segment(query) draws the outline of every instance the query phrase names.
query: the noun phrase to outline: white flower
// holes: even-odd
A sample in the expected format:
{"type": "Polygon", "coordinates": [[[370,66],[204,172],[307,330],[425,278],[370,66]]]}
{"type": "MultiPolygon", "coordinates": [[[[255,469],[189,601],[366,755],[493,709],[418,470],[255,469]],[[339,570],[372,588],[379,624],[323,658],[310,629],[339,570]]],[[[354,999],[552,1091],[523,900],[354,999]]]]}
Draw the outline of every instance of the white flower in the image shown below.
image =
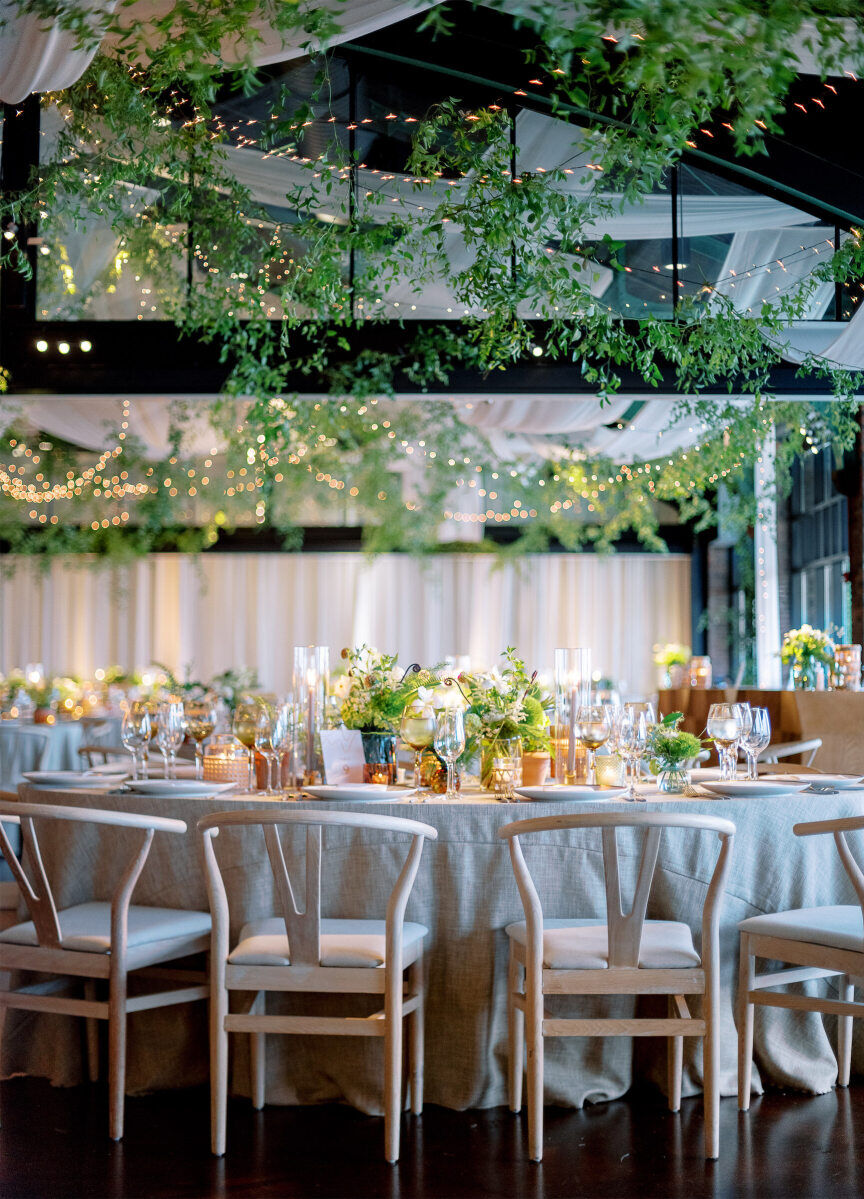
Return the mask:
{"type": "Polygon", "coordinates": [[[341,700],[347,698],[354,684],[354,679],[345,674],[337,677],[331,681],[331,695],[341,700]]]}

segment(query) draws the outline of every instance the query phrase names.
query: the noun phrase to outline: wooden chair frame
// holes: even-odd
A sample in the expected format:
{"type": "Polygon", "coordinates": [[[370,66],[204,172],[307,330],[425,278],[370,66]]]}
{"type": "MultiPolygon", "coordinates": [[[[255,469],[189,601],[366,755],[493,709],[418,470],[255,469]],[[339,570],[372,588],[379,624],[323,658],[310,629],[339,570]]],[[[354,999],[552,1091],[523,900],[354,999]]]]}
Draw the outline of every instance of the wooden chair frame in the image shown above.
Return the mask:
{"type": "Polygon", "coordinates": [[[808,767],[812,765],[816,755],[823,743],[821,738],[817,738],[787,742],[779,742],[771,745],[757,754],[757,762],[761,764],[776,764],[782,759],[800,755],[807,755],[803,764],[808,767]]]}
{"type": "Polygon", "coordinates": [[[423,940],[403,949],[403,929],[406,906],[419,866],[425,839],[437,839],[436,829],[419,821],[368,813],[309,810],[287,812],[270,809],[214,813],[197,822],[203,838],[207,883],[213,920],[211,958],[211,1124],[213,1153],[220,1156],[225,1153],[228,1080],[228,1032],[249,1032],[253,1104],[260,1109],[265,1103],[265,1035],[269,1033],[384,1037],[385,1061],[385,1156],[390,1163],[398,1160],[402,1101],[402,1018],[409,1017],[409,1077],[412,1114],[420,1115],[423,1106],[424,1002],[423,940]],[[321,829],[326,826],[411,834],[411,845],[387,905],[385,968],[330,967],[320,966],[321,886],[321,829]],[[222,828],[261,825],[290,948],[291,966],[232,965],[227,961],[230,950],[228,899],[213,843],[222,828]],[[267,991],[375,994],[384,996],[384,1009],[364,1018],[268,1015],[265,1010],[267,991]],[[291,884],[278,830],[285,827],[306,826],[305,903],[300,910],[291,884]],[[229,994],[232,990],[254,993],[242,1012],[229,1011],[229,994]]]}
{"type": "Polygon", "coordinates": [[[108,765],[110,759],[128,760],[130,756],[128,751],[125,747],[94,744],[84,744],[79,746],[77,752],[80,758],[85,759],[89,769],[98,764],[108,765]]]}
{"type": "MultiPolygon", "coordinates": [[[[864,938],[859,952],[775,936],[754,934],[742,931],[740,937],[739,982],[737,1004],[738,1048],[738,1102],[740,1111],[749,1111],[751,1093],[755,1007],[773,1007],[822,1013],[838,1016],[838,1086],[848,1086],[851,1068],[852,1020],[864,1016],[864,1003],[854,1001],[854,978],[864,976],[864,938]],[[772,991],[776,987],[817,979],[840,976],[838,1000],[772,991]],[[782,970],[756,974],[756,958],[788,964],[782,970]]],[[[864,916],[864,876],[846,841],[846,833],[864,830],[864,816],[794,824],[793,831],[796,836],[833,835],[841,861],[855,891],[864,916]]]]}
{"type": "Polygon", "coordinates": [[[680,1110],[684,1036],[703,1038],[704,1055],[705,1156],[716,1159],[719,1151],[719,1077],[717,1072],[720,986],[719,918],[736,826],[729,821],[698,815],[595,813],[522,820],[502,827],[497,835],[509,841],[511,859],[526,918],[526,946],[511,938],[508,981],[509,1094],[511,1111],[521,1110],[524,1044],[527,1036],[527,1103],[530,1158],[540,1162],[543,1148],[543,1066],[545,1038],[559,1036],[667,1036],[669,1110],[680,1110]],[[609,956],[608,969],[546,969],[543,964],[544,919],[540,900],[522,851],[520,836],[554,830],[601,829],[604,864],[609,956]],[[717,833],[721,843],[702,913],[701,967],[669,969],[640,968],[638,964],[643,925],[664,828],[682,828],[717,833]],[[547,995],[668,995],[668,1015],[664,1018],[602,1018],[580,1019],[554,1017],[545,1012],[543,997],[547,995]],[[622,905],[617,838],[617,828],[645,828],[645,833],[631,909],[625,914],[622,905]],[[703,996],[703,1018],[691,1016],[686,998],[689,994],[703,996]]]}
{"type": "Polygon", "coordinates": [[[158,964],[208,951],[210,934],[186,935],[129,948],[128,943],[128,916],[132,894],[145,864],[156,831],[180,835],[188,830],[184,821],[130,813],[35,803],[1,802],[0,817],[4,823],[20,823],[23,843],[20,857],[14,851],[0,822],[0,848],[11,870],[37,933],[38,947],[0,942],[0,971],[33,971],[63,977],[0,992],[0,1041],[7,1009],[19,1009],[81,1016],[87,1020],[87,1056],[90,1081],[98,1079],[98,1051],[97,1020],[108,1020],[109,1062],[109,1136],[116,1141],[123,1136],[126,1051],[126,1018],[128,1013],[204,999],[208,996],[207,976],[202,971],[155,969],[158,964]],[[65,949],[56,904],[44,867],[36,829],[39,820],[65,821],[139,830],[141,834],[111,898],[110,953],[65,949]],[[128,998],[128,976],[132,973],[173,987],[128,998]],[[84,980],[84,999],[64,995],[74,980],[84,980]],[[97,981],[108,980],[108,1002],[96,999],[97,981]],[[29,874],[21,861],[27,856],[29,874]]]}

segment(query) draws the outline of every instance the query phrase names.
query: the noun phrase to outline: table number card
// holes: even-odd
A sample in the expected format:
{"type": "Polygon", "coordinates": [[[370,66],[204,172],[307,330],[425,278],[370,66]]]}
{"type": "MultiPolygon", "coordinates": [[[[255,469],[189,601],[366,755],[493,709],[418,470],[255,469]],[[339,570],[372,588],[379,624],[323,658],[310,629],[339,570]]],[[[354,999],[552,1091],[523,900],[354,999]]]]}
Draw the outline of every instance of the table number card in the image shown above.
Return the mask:
{"type": "Polygon", "coordinates": [[[333,784],[363,782],[365,761],[361,734],[359,730],[339,729],[320,731],[320,738],[326,783],[333,784]]]}

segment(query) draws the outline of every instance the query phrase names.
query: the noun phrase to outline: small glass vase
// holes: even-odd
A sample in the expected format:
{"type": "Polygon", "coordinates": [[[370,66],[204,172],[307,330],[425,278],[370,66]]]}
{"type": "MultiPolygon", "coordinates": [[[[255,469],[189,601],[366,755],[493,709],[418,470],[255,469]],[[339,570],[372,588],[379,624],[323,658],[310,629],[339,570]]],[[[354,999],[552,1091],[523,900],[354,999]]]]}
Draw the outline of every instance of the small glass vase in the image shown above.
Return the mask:
{"type": "Polygon", "coordinates": [[[690,784],[690,773],[682,766],[669,766],[660,769],[657,775],[657,786],[662,793],[678,795],[683,794],[685,790],[690,784]]]}
{"type": "Polygon", "coordinates": [[[792,670],[792,677],[793,689],[811,691],[816,690],[817,684],[818,662],[814,655],[809,655],[804,658],[793,663],[792,670]]]}
{"type": "Polygon", "coordinates": [[[397,779],[397,745],[398,739],[395,734],[376,732],[361,732],[365,763],[364,768],[364,783],[395,784],[397,779]]]}
{"type": "Polygon", "coordinates": [[[488,791],[491,787],[493,770],[495,759],[515,759],[516,766],[514,780],[514,786],[522,786],[522,741],[520,737],[495,737],[481,742],[481,786],[488,791]]]}

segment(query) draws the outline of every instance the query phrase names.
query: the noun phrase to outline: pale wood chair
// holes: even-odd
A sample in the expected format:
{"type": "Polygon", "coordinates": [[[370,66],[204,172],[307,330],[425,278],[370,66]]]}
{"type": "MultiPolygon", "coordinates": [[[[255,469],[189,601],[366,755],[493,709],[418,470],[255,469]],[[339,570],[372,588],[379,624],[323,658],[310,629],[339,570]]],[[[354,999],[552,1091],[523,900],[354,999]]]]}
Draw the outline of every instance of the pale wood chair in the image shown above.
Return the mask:
{"type": "Polygon", "coordinates": [[[705,1156],[716,1159],[719,1151],[719,1076],[717,1071],[720,985],[719,964],[719,916],[736,828],[730,821],[699,815],[639,813],[565,814],[519,821],[501,827],[497,835],[509,841],[511,859],[526,918],[505,928],[510,940],[508,988],[509,1092],[511,1111],[521,1110],[524,1045],[527,1038],[527,1104],[530,1159],[540,1162],[543,1150],[543,1083],[545,1038],[558,1036],[667,1036],[669,1110],[680,1110],[684,1036],[703,1038],[705,1156]],[[540,898],[524,858],[520,837],[561,829],[601,829],[607,919],[544,919],[540,898]],[[646,912],[664,827],[716,833],[721,842],[701,916],[701,955],[696,951],[688,924],[670,921],[645,921],[646,912]],[[668,995],[668,1016],[654,1018],[555,1018],[544,1011],[544,995],[668,995]],[[645,829],[632,905],[625,915],[622,904],[617,835],[618,828],[645,829]],[[686,998],[689,994],[702,996],[702,1017],[691,1016],[686,998]]]}
{"type": "Polygon", "coordinates": [[[409,1017],[409,1077],[412,1114],[420,1115],[423,1103],[424,1019],[423,925],[404,922],[405,909],[418,870],[425,839],[437,839],[437,830],[419,821],[376,814],[329,810],[276,811],[272,809],[216,813],[200,820],[213,925],[211,955],[211,1125],[213,1154],[225,1153],[228,1079],[228,1032],[250,1033],[253,1106],[264,1107],[266,1033],[384,1037],[384,1061],[385,1159],[395,1163],[399,1155],[402,1096],[403,1017],[409,1017]],[[321,914],[322,828],[334,826],[408,834],[412,840],[382,920],[326,919],[321,914]],[[281,915],[251,922],[242,927],[238,944],[230,947],[228,900],[213,841],[222,829],[261,826],[273,874],[281,915]],[[266,995],[270,992],[346,993],[384,996],[384,1008],[367,1017],[287,1016],[266,1013],[266,995]],[[288,872],[279,829],[305,827],[305,904],[300,910],[288,872]],[[240,1012],[229,1011],[229,994],[240,991],[250,993],[240,1012]]]}
{"type": "Polygon", "coordinates": [[[757,755],[757,763],[762,764],[774,764],[783,759],[800,755],[804,760],[804,765],[811,766],[815,757],[823,742],[821,738],[817,737],[812,739],[776,743],[768,746],[757,755]]]}
{"type": "Polygon", "coordinates": [[[92,744],[80,745],[76,753],[86,762],[88,768],[92,768],[97,765],[106,765],[113,760],[119,760],[128,763],[130,759],[130,752],[123,746],[116,747],[92,744]]]}
{"type": "Polygon", "coordinates": [[[850,1078],[853,1018],[864,1016],[864,1003],[854,1000],[855,980],[864,976],[864,877],[847,843],[846,833],[864,830],[864,817],[848,817],[793,825],[795,836],[832,835],[845,870],[858,897],[858,904],[795,909],[752,917],[739,923],[740,937],[739,981],[737,1004],[738,1045],[738,1107],[744,1112],[750,1107],[755,1006],[809,1011],[837,1016],[838,1086],[847,1086],[850,1078]],[[839,999],[773,991],[789,984],[830,977],[839,978],[839,999]],[[785,964],[782,969],[756,974],[756,958],[785,964]]]}
{"type": "Polygon", "coordinates": [[[0,991],[0,1034],[9,1008],[81,1016],[87,1019],[88,1069],[92,1082],[98,1078],[97,1020],[108,1020],[109,1066],[109,1136],[116,1141],[123,1136],[127,1014],[207,998],[207,975],[199,970],[156,968],[165,963],[209,950],[211,919],[207,912],[131,905],[132,894],[146,861],[155,833],[185,834],[187,825],[179,820],[121,812],[22,802],[1,802],[0,820],[20,823],[24,852],[17,856],[0,822],[0,845],[31,918],[0,931],[0,971],[23,971],[58,976],[42,982],[10,986],[0,991]],[[139,831],[110,902],[93,901],[58,910],[42,860],[36,826],[43,821],[63,821],[139,831]],[[157,981],[161,989],[128,997],[129,976],[157,981]],[[108,981],[108,1001],[97,998],[97,984],[108,981]],[[69,995],[83,979],[84,999],[69,995]]]}

